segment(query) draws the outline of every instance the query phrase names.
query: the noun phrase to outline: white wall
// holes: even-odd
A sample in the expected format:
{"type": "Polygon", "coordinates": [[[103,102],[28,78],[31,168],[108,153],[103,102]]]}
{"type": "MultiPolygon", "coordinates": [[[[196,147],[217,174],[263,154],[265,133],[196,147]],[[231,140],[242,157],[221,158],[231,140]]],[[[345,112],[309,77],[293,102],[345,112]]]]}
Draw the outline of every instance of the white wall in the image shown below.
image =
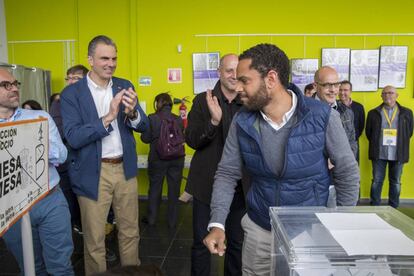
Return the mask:
{"type": "Polygon", "coordinates": [[[8,55],[7,44],[6,25],[5,13],[4,4],[4,0],[0,0],[0,62],[3,62],[8,63],[8,55]]]}

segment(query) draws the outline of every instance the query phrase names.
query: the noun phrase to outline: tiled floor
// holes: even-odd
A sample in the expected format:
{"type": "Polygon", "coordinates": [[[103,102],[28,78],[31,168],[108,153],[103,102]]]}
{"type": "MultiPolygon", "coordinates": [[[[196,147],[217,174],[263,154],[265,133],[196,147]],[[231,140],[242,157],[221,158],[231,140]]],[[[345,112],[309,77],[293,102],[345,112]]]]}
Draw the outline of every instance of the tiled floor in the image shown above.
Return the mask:
{"type": "MultiPolygon", "coordinates": [[[[184,204],[180,205],[179,223],[175,230],[170,230],[167,225],[166,218],[166,202],[163,202],[160,209],[159,221],[156,226],[151,227],[145,224],[140,223],[141,240],[140,241],[140,256],[143,264],[154,264],[161,268],[166,276],[182,276],[190,275],[190,261],[192,237],[192,229],[191,204],[184,204]]],[[[19,275],[19,269],[13,257],[7,250],[2,239],[0,237],[0,275],[19,275]]],[[[83,242],[81,236],[74,234],[74,240],[75,248],[72,260],[76,275],[80,276],[84,274],[83,259],[83,242]]],[[[215,256],[212,259],[212,270],[211,275],[223,275],[223,258],[215,256]]],[[[113,232],[109,237],[107,244],[118,255],[116,236],[116,232],[113,232]]],[[[414,206],[405,204],[399,209],[412,218],[414,218],[414,206]]],[[[144,200],[140,200],[140,218],[145,215],[147,202],[144,200]]],[[[120,266],[119,257],[116,261],[108,263],[108,268],[120,266]]]]}
{"type": "MultiPolygon", "coordinates": [[[[190,275],[190,262],[192,238],[192,219],[191,204],[181,204],[178,224],[176,230],[170,230],[167,225],[166,214],[166,202],[163,200],[160,210],[159,220],[155,226],[149,226],[140,222],[140,230],[141,236],[139,252],[142,264],[154,264],[161,268],[166,276],[182,276],[190,275]]],[[[19,268],[14,258],[7,250],[2,239],[0,237],[0,275],[19,275],[19,268]]],[[[75,248],[72,258],[75,274],[80,276],[84,274],[83,253],[83,242],[81,237],[75,233],[73,237],[75,248]]],[[[115,267],[120,265],[118,251],[116,231],[111,234],[107,240],[107,246],[111,248],[117,254],[118,258],[116,261],[108,263],[108,268],[115,267]]],[[[212,270],[211,275],[223,275],[223,257],[213,257],[212,262],[212,270]]],[[[140,200],[140,219],[145,215],[147,202],[146,200],[140,200]]]]}

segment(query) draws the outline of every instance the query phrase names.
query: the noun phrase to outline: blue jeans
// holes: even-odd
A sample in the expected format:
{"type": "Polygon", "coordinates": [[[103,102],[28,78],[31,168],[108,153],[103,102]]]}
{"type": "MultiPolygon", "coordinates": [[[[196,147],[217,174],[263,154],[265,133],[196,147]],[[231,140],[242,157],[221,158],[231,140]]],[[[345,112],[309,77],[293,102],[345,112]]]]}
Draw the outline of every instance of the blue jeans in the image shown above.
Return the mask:
{"type": "Polygon", "coordinates": [[[389,193],[388,198],[388,204],[396,209],[399,205],[399,199],[401,187],[401,183],[400,181],[403,167],[403,163],[397,161],[379,160],[373,160],[372,163],[373,173],[373,177],[371,189],[371,205],[380,205],[381,201],[381,195],[384,178],[387,164],[388,164],[389,193]]]}
{"type": "MultiPolygon", "coordinates": [[[[36,276],[51,275],[66,275],[70,276],[74,274],[71,262],[71,257],[73,249],[70,215],[67,202],[60,188],[56,189],[34,205],[30,212],[30,217],[32,229],[36,276]]],[[[3,237],[9,250],[13,253],[19,265],[22,276],[24,271],[23,252],[21,237],[21,221],[19,220],[5,233],[3,237]]]]}

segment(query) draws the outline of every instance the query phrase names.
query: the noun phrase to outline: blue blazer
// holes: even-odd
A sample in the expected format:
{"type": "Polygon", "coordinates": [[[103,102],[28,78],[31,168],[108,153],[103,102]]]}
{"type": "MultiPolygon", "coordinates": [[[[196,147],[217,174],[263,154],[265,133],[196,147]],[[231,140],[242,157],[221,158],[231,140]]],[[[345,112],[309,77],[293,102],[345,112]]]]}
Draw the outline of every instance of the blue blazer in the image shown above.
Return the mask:
{"type": "MultiPolygon", "coordinates": [[[[63,90],[60,97],[64,134],[69,146],[69,174],[71,181],[73,190],[77,195],[86,197],[95,200],[98,198],[98,188],[101,168],[102,138],[108,135],[113,129],[110,124],[108,131],[104,128],[101,118],[99,118],[91,92],[87,84],[87,78],[85,77],[76,83],[68,86],[63,90]]],[[[124,107],[120,107],[117,120],[122,142],[123,150],[123,166],[126,180],[137,176],[137,166],[136,143],[132,131],[143,132],[147,129],[149,122],[147,116],[137,103],[136,109],[139,113],[141,119],[136,128],[132,127],[128,119],[125,120],[124,107]]],[[[112,88],[114,97],[121,89],[135,88],[128,80],[112,77],[113,84],[112,88]]]]}

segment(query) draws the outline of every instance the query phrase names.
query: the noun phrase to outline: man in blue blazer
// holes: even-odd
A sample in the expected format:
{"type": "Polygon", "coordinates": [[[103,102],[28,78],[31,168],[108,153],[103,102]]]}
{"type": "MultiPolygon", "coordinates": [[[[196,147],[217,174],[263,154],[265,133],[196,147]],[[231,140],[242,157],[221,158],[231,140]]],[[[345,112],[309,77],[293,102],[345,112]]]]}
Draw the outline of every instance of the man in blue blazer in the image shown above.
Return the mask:
{"type": "Polygon", "coordinates": [[[63,91],[61,97],[61,106],[64,130],[64,135],[70,147],[69,166],[69,173],[73,186],[73,190],[77,195],[80,207],[84,236],[85,275],[89,275],[99,272],[106,271],[105,250],[105,224],[107,215],[112,202],[119,232],[118,236],[121,265],[139,265],[138,248],[139,237],[138,218],[137,183],[136,178],[137,168],[136,144],[132,131],[143,132],[148,126],[148,118],[140,107],[132,84],[127,80],[113,77],[117,62],[117,51],[115,43],[108,37],[100,35],[92,39],[88,47],[88,60],[91,70],[86,77],[74,84],[67,86],[63,91]]]}

